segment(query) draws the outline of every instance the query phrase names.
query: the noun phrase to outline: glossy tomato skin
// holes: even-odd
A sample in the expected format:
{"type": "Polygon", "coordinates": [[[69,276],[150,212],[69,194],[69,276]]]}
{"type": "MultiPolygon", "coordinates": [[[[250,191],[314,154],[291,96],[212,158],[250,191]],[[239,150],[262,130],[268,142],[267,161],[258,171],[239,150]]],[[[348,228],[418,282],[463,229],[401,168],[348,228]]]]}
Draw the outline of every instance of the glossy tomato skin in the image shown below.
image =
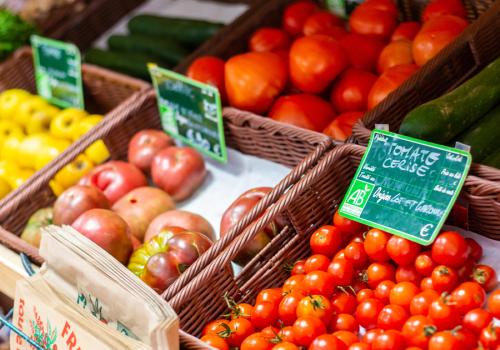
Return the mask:
{"type": "Polygon", "coordinates": [[[430,337],[436,332],[436,327],[432,325],[431,321],[426,316],[420,315],[411,316],[405,323],[402,329],[402,334],[405,336],[407,345],[410,346],[416,346],[422,349],[426,349],[428,345],[430,337]]]}
{"type": "Polygon", "coordinates": [[[397,283],[405,281],[411,282],[417,285],[419,285],[422,279],[422,277],[411,264],[407,266],[399,266],[396,270],[395,279],[397,283]]]}
{"type": "Polygon", "coordinates": [[[343,342],[333,335],[327,334],[323,334],[314,339],[314,340],[309,347],[308,350],[346,350],[347,348],[343,342]]]}
{"type": "Polygon", "coordinates": [[[251,322],[244,318],[237,318],[230,321],[229,325],[231,333],[227,339],[228,346],[240,346],[244,339],[251,335],[255,331],[253,326],[251,322]]]}
{"type": "Polygon", "coordinates": [[[308,273],[316,270],[327,271],[330,263],[330,259],[326,256],[321,254],[315,254],[310,256],[310,257],[306,259],[305,268],[306,273],[308,273]]]}
{"type": "Polygon", "coordinates": [[[358,341],[358,339],[357,335],[352,332],[343,330],[341,330],[333,333],[333,337],[334,336],[340,340],[341,342],[345,344],[346,348],[350,346],[352,344],[358,341]]]}
{"type": "Polygon", "coordinates": [[[461,236],[458,232],[452,231],[447,231],[438,235],[432,246],[432,258],[436,263],[454,268],[459,268],[466,262],[469,252],[469,247],[463,236],[461,236]]]}
{"type": "Polygon", "coordinates": [[[350,33],[341,39],[340,43],[348,57],[349,65],[353,68],[369,71],[375,71],[375,69],[379,56],[385,45],[384,41],[380,39],[365,35],[350,33]]]}
{"type": "Polygon", "coordinates": [[[330,322],[330,330],[333,332],[342,330],[345,331],[349,331],[357,334],[359,330],[359,325],[356,319],[351,314],[341,313],[333,316],[330,322]]]}
{"type": "Polygon", "coordinates": [[[405,338],[402,333],[396,330],[391,330],[386,331],[382,333],[377,336],[372,344],[372,350],[404,350],[406,347],[406,342],[405,338]]]}
{"type": "Polygon", "coordinates": [[[421,24],[419,22],[413,21],[409,21],[407,22],[401,22],[392,34],[391,39],[392,42],[400,40],[413,40],[421,28],[421,24]]]}
{"type": "Polygon", "coordinates": [[[408,312],[402,306],[390,304],[383,307],[378,316],[377,323],[377,327],[385,330],[390,329],[401,330],[409,316],[408,312]]]}
{"type": "Polygon", "coordinates": [[[260,291],[256,298],[256,304],[263,302],[269,302],[275,304],[275,305],[280,303],[283,296],[282,295],[282,289],[280,288],[268,288],[270,289],[265,289],[260,291]]]}
{"type": "Polygon", "coordinates": [[[278,312],[279,318],[284,325],[288,326],[293,325],[297,317],[297,308],[300,302],[304,296],[302,293],[296,292],[291,292],[284,296],[280,303],[278,308],[278,312]]]}
{"type": "Polygon", "coordinates": [[[350,136],[352,135],[352,130],[355,123],[363,116],[364,112],[358,111],[351,112],[347,112],[339,114],[322,132],[335,140],[344,141],[350,136]]]}
{"type": "Polygon", "coordinates": [[[491,322],[488,326],[481,331],[479,339],[484,348],[488,349],[489,350],[497,349],[498,346],[500,346],[500,327],[496,326],[492,323],[491,322]]]}
{"type": "Polygon", "coordinates": [[[355,316],[361,326],[367,329],[371,329],[376,327],[378,318],[380,312],[384,306],[382,302],[375,298],[371,298],[363,301],[357,306],[355,316]]]}
{"type": "Polygon", "coordinates": [[[424,290],[417,294],[413,297],[410,303],[410,313],[413,315],[427,315],[429,310],[431,303],[439,298],[439,293],[431,289],[427,290],[424,290]]]}
{"type": "Polygon", "coordinates": [[[465,19],[467,18],[467,12],[464,6],[460,0],[433,0],[428,3],[424,10],[422,14],[422,21],[425,22],[432,18],[436,18],[445,15],[453,15],[465,19]]]}
{"type": "Polygon", "coordinates": [[[421,253],[416,257],[414,265],[417,272],[423,276],[427,277],[431,275],[436,265],[434,261],[432,259],[431,252],[427,251],[421,253]]]}
{"type": "Polygon", "coordinates": [[[304,291],[308,294],[317,294],[329,297],[332,295],[336,287],[333,283],[333,277],[329,273],[322,271],[314,271],[305,275],[304,279],[303,284],[304,291]]]}
{"type": "Polygon", "coordinates": [[[225,84],[229,102],[232,106],[260,114],[265,113],[271,106],[274,100],[284,88],[286,84],[288,75],[286,63],[278,54],[270,52],[250,52],[234,56],[227,61],[225,67],[225,84]]]}
{"type": "Polygon", "coordinates": [[[390,234],[378,229],[370,229],[366,234],[365,238],[364,245],[365,250],[371,261],[384,262],[389,260],[390,258],[387,252],[387,243],[391,236],[390,234]]]}
{"type": "Polygon", "coordinates": [[[384,280],[379,283],[376,287],[374,291],[374,296],[385,304],[389,304],[389,300],[390,292],[395,285],[394,281],[390,280],[384,280]]]}
{"type": "Polygon", "coordinates": [[[351,14],[349,18],[349,26],[352,32],[355,33],[365,35],[370,35],[385,40],[389,39],[397,26],[397,17],[388,12],[369,6],[365,3],[358,6],[351,14]]]}
{"type": "Polygon", "coordinates": [[[389,68],[379,77],[372,87],[368,97],[368,110],[372,109],[385,99],[390,93],[396,89],[410,77],[414,73],[418,70],[418,66],[414,64],[407,65],[401,65],[389,68]]]}
{"type": "Polygon", "coordinates": [[[208,334],[203,336],[202,336],[200,340],[206,344],[216,349],[221,350],[229,350],[229,346],[225,340],[218,336],[214,334],[208,334]]]}
{"type": "Polygon", "coordinates": [[[291,42],[289,35],[284,31],[280,29],[276,28],[268,27],[264,27],[259,29],[254,33],[250,39],[249,43],[249,47],[250,51],[264,52],[271,51],[287,50],[290,46],[291,42]]]}
{"type": "Polygon", "coordinates": [[[476,266],[473,270],[472,275],[473,279],[478,283],[484,288],[486,292],[490,292],[496,287],[497,283],[497,275],[495,271],[492,267],[488,265],[481,264],[476,266]]]}
{"type": "Polygon", "coordinates": [[[435,267],[431,275],[433,289],[440,293],[445,292],[450,292],[457,286],[458,282],[458,276],[455,270],[451,268],[444,265],[440,265],[435,267]]]}
{"type": "Polygon", "coordinates": [[[329,11],[324,10],[315,13],[308,17],[304,24],[302,31],[305,36],[317,34],[322,34],[329,35],[338,28],[342,28],[344,25],[343,20],[335,15],[329,11]]]}
{"type": "Polygon", "coordinates": [[[500,318],[500,290],[496,290],[491,293],[490,294],[487,301],[487,307],[488,309],[495,318],[500,318]]]}
{"type": "Polygon", "coordinates": [[[294,343],[295,341],[293,330],[293,326],[287,326],[282,328],[281,328],[278,333],[278,335],[282,340],[284,342],[289,342],[294,343]]]}
{"type": "Polygon", "coordinates": [[[369,265],[366,271],[367,278],[368,284],[371,288],[376,288],[381,281],[390,280],[394,280],[395,276],[395,271],[394,267],[390,264],[386,262],[376,262],[369,265]]]}
{"type": "Polygon", "coordinates": [[[369,288],[366,288],[359,290],[356,295],[357,302],[360,303],[360,302],[370,298],[374,298],[375,296],[375,294],[373,290],[369,288]]]}
{"type": "Polygon", "coordinates": [[[312,343],[314,339],[323,334],[326,333],[326,327],[323,322],[319,319],[315,317],[309,316],[305,316],[297,319],[293,325],[293,329],[295,341],[296,344],[301,346],[308,347],[312,343]]]}
{"type": "Polygon", "coordinates": [[[333,309],[331,304],[328,299],[321,295],[310,295],[302,298],[297,306],[296,313],[298,318],[308,316],[312,316],[320,319],[325,325],[329,323],[333,313],[332,314],[333,309]]]}
{"type": "Polygon", "coordinates": [[[352,264],[348,260],[344,259],[333,259],[330,264],[328,268],[328,273],[333,276],[333,283],[338,286],[346,286],[350,285],[353,279],[354,275],[354,268],[352,264]]]}
{"type": "Polygon", "coordinates": [[[343,313],[353,314],[358,304],[356,298],[353,294],[345,292],[336,292],[332,297],[331,302],[334,313],[338,314],[343,313]]]}
{"type": "Polygon", "coordinates": [[[400,282],[395,285],[391,290],[389,298],[391,304],[399,305],[403,307],[409,311],[410,304],[412,300],[420,291],[418,287],[414,284],[410,282],[400,282]]]}
{"type": "Polygon", "coordinates": [[[301,275],[293,275],[288,278],[284,283],[282,289],[281,287],[282,293],[283,297],[284,296],[292,292],[298,292],[304,294],[303,286],[304,274],[299,274],[301,275]]]}
{"type": "Polygon", "coordinates": [[[305,274],[305,260],[299,260],[295,262],[291,271],[291,274],[292,276],[297,275],[301,275],[305,274]]]}
{"type": "Polygon", "coordinates": [[[409,40],[399,40],[390,43],[383,49],[379,57],[377,65],[377,70],[380,74],[390,68],[395,66],[414,63],[412,52],[412,42],[409,40]]]}
{"type": "Polygon", "coordinates": [[[224,319],[220,319],[218,320],[212,321],[207,324],[203,329],[202,331],[202,335],[212,334],[216,334],[225,330],[227,328],[223,325],[225,325],[229,326],[229,321],[224,319]]]}
{"type": "Polygon", "coordinates": [[[262,334],[263,333],[258,332],[260,333],[255,333],[246,338],[242,343],[240,347],[240,350],[271,350],[273,346],[273,343],[269,341],[271,340],[262,334]]]}
{"type": "Polygon", "coordinates": [[[319,7],[312,1],[296,1],[287,7],[284,12],[282,20],[282,27],[292,36],[298,36],[302,34],[304,24],[308,17],[318,11],[319,11],[319,7]]]}
{"type": "Polygon", "coordinates": [[[470,253],[469,257],[473,259],[473,260],[477,262],[481,259],[483,255],[483,251],[481,245],[477,243],[478,242],[473,239],[468,237],[465,239],[469,247],[470,253]]]}
{"type": "Polygon", "coordinates": [[[367,98],[372,86],[377,79],[377,76],[369,72],[356,69],[347,69],[335,83],[331,91],[330,97],[330,101],[334,106],[336,111],[342,112],[359,111],[367,110],[367,98]]]}
{"type": "Polygon", "coordinates": [[[319,97],[311,94],[294,94],[296,95],[282,96],[278,98],[272,107],[269,113],[269,117],[274,120],[311,130],[320,132],[335,118],[335,113],[332,107],[325,101],[319,97]]]}
{"type": "Polygon", "coordinates": [[[371,350],[371,346],[369,344],[361,342],[358,342],[351,344],[348,349],[349,350],[371,350]]]}
{"type": "Polygon", "coordinates": [[[346,260],[353,265],[354,268],[364,268],[368,261],[368,256],[364,249],[364,244],[361,242],[350,242],[344,249],[344,255],[346,260]]]}
{"type": "Polygon", "coordinates": [[[388,241],[386,246],[387,252],[390,258],[399,265],[407,266],[413,263],[420,252],[420,245],[416,243],[401,237],[393,235],[388,241]]]}
{"type": "Polygon", "coordinates": [[[291,342],[284,341],[282,342],[277,344],[273,346],[272,350],[301,350],[296,345],[291,342]]]}
{"type": "Polygon", "coordinates": [[[354,235],[360,232],[364,229],[364,225],[355,221],[349,219],[342,216],[336,210],[333,216],[333,222],[334,226],[338,229],[345,235],[349,236],[349,237],[354,235]]]}
{"type": "Polygon", "coordinates": [[[311,249],[314,254],[322,254],[330,258],[336,254],[340,247],[342,243],[342,233],[337,227],[329,225],[325,225],[317,229],[311,236],[310,241],[310,245],[311,249]]]}
{"type": "Polygon", "coordinates": [[[452,329],[460,323],[461,319],[460,315],[457,309],[452,305],[449,297],[442,297],[432,302],[429,308],[428,316],[432,323],[436,326],[438,330],[443,330],[452,329]]]}
{"type": "Polygon", "coordinates": [[[484,290],[478,283],[474,282],[463,282],[452,292],[451,297],[452,300],[455,305],[455,307],[461,315],[465,314],[469,311],[473,309],[478,308],[483,306],[486,300],[486,294],[484,290]]]}
{"type": "Polygon", "coordinates": [[[477,335],[481,333],[482,329],[487,327],[490,322],[492,321],[493,317],[488,311],[481,308],[477,308],[471,310],[465,314],[463,321],[463,326],[477,335]]]}
{"type": "Polygon", "coordinates": [[[330,84],[347,66],[347,57],[341,47],[336,40],[328,36],[319,34],[298,38],[293,44],[290,51],[290,58],[289,63],[291,80],[294,86],[307,93],[319,93],[325,90],[330,84]]]}
{"type": "Polygon", "coordinates": [[[428,346],[428,350],[452,350],[460,348],[460,343],[457,337],[450,331],[441,331],[436,333],[430,338],[428,346]]]}
{"type": "Polygon", "coordinates": [[[278,311],[279,305],[275,305],[274,303],[270,302],[262,302],[255,305],[251,317],[251,321],[254,326],[258,329],[262,329],[271,325],[275,325],[278,319],[278,311]]]}
{"type": "Polygon", "coordinates": [[[424,25],[413,41],[412,47],[412,51],[415,62],[417,65],[421,66],[437,55],[440,51],[452,41],[466,28],[468,24],[466,20],[452,15],[445,15],[429,19],[424,25]]]}
{"type": "Polygon", "coordinates": [[[227,99],[226,95],[224,71],[225,62],[221,59],[216,57],[210,56],[205,56],[196,59],[192,62],[187,71],[187,76],[192,79],[214,86],[218,89],[221,96],[222,103],[225,103],[227,99]]]}

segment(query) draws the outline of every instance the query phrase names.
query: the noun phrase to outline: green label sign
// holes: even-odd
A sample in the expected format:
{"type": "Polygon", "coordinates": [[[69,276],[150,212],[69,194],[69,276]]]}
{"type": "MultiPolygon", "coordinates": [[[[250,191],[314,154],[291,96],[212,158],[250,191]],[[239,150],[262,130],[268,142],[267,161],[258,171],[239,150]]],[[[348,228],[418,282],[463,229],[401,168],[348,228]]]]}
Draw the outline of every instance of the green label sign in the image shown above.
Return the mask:
{"type": "Polygon", "coordinates": [[[81,72],[81,57],[78,48],[72,44],[45,38],[39,36],[33,35],[31,41],[33,51],[36,83],[38,94],[50,102],[62,108],[74,107],[84,109],[84,99],[81,72]]]}
{"type": "Polygon", "coordinates": [[[166,132],[199,150],[205,154],[223,163],[227,162],[227,155],[224,134],[220,95],[218,89],[212,86],[195,81],[184,76],[168,70],[160,68],[153,64],[149,64],[149,69],[157,95],[158,106],[163,128],[166,132]]]}
{"type": "Polygon", "coordinates": [[[445,221],[462,187],[471,164],[471,154],[465,151],[435,144],[385,131],[375,130],[372,134],[368,147],[339,209],[341,215],[354,220],[406,238],[424,245],[432,243],[445,221]]]}

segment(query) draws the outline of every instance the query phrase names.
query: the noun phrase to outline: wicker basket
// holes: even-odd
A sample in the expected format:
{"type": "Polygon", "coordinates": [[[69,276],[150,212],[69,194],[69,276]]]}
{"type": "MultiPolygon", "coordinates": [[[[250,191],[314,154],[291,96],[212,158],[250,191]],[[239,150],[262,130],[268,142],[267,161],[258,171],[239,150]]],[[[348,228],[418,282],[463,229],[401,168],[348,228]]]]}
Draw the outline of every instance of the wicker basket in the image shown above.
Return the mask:
{"type": "MultiPolygon", "coordinates": [[[[333,213],[341,201],[358,166],[365,147],[350,144],[337,147],[327,153],[314,168],[310,171],[281,198],[269,208],[263,216],[245,230],[243,234],[199,274],[178,294],[169,301],[181,318],[181,342],[187,349],[207,349],[196,337],[200,335],[203,326],[210,320],[216,319],[228,309],[222,297],[226,292],[238,302],[253,302],[259,291],[265,288],[280,286],[288,276],[283,266],[309,255],[309,237],[320,226],[331,223],[333,213]],[[239,276],[234,277],[223,268],[257,232],[278,216],[285,217],[287,225],[261,253],[247,265],[239,276]]],[[[478,183],[485,181],[469,176],[466,181],[463,192],[471,196],[470,224],[472,230],[495,239],[500,239],[500,185],[491,183],[487,185],[478,183]],[[490,214],[489,222],[478,225],[476,214],[479,207],[490,214]]]]}

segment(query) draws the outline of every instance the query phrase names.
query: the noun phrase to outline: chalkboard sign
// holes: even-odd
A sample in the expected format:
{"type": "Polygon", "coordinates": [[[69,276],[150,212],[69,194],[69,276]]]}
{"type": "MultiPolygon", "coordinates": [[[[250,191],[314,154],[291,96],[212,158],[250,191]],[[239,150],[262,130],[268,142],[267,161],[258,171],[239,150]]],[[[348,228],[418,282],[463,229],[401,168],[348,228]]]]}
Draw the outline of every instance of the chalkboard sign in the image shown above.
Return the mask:
{"type": "Polygon", "coordinates": [[[354,220],[406,238],[424,245],[432,243],[441,228],[460,192],[471,164],[471,154],[465,151],[435,144],[385,131],[375,130],[372,134],[368,147],[339,209],[341,215],[354,220]]]}
{"type": "Polygon", "coordinates": [[[50,102],[60,107],[65,108],[72,107],[84,109],[84,99],[81,72],[81,58],[79,50],[75,45],[38,36],[32,35],[31,42],[33,51],[36,83],[38,94],[50,102]]]}
{"type": "Polygon", "coordinates": [[[172,136],[197,149],[203,153],[223,163],[227,162],[227,155],[224,134],[220,95],[218,89],[212,86],[204,84],[150,63],[148,66],[157,95],[158,106],[163,129],[172,136]]]}

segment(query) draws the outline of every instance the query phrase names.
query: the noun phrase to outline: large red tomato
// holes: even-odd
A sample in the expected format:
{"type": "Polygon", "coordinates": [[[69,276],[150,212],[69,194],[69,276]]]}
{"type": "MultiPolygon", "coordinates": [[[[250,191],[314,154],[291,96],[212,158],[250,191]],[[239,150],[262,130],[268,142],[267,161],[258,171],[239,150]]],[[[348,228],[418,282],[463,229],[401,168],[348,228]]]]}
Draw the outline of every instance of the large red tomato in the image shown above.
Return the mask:
{"type": "Polygon", "coordinates": [[[364,112],[356,111],[339,114],[322,132],[336,140],[345,141],[352,133],[352,129],[354,124],[363,116],[364,112]]]}
{"type": "Polygon", "coordinates": [[[377,72],[382,73],[389,68],[399,65],[408,64],[413,64],[412,47],[412,42],[408,40],[398,40],[389,44],[384,48],[379,57],[377,65],[377,72]]]}
{"type": "Polygon", "coordinates": [[[280,29],[268,27],[264,27],[259,29],[254,33],[250,39],[249,43],[249,47],[251,51],[264,52],[268,51],[272,51],[287,50],[289,47],[291,42],[288,34],[284,31],[280,29]]]}
{"type": "Polygon", "coordinates": [[[445,15],[453,15],[461,18],[466,19],[467,15],[467,12],[464,6],[460,0],[431,0],[426,6],[422,14],[422,21],[425,22],[432,18],[439,17],[445,15]]]}
{"type": "Polygon", "coordinates": [[[338,112],[360,111],[366,110],[367,104],[367,98],[372,86],[378,78],[375,75],[369,72],[355,69],[347,69],[336,82],[333,87],[330,96],[330,101],[338,112]]]}
{"type": "Polygon", "coordinates": [[[391,41],[406,40],[413,40],[421,28],[421,24],[419,22],[413,21],[409,21],[407,22],[401,22],[393,33],[391,37],[391,41]]]}
{"type": "Polygon", "coordinates": [[[297,1],[287,7],[284,12],[282,20],[282,26],[290,35],[294,36],[298,36],[302,34],[303,27],[305,22],[309,16],[318,11],[319,11],[319,7],[315,3],[311,1],[303,1],[297,1]]]}
{"type": "Polygon", "coordinates": [[[378,60],[378,58],[385,45],[384,41],[370,36],[350,33],[339,42],[346,53],[351,67],[368,71],[374,71],[378,60]]]}
{"type": "Polygon", "coordinates": [[[366,35],[371,35],[384,40],[389,39],[397,26],[397,16],[395,16],[389,11],[385,11],[379,8],[369,5],[369,3],[365,3],[358,6],[351,14],[349,20],[349,26],[352,32],[354,33],[366,35]]]}
{"type": "Polygon", "coordinates": [[[225,84],[229,102],[232,106],[257,113],[265,113],[271,106],[275,97],[284,89],[287,81],[287,69],[286,62],[277,54],[270,52],[250,52],[234,56],[228,60],[225,66],[225,84]]]}
{"type": "Polygon", "coordinates": [[[344,69],[347,65],[347,58],[341,47],[336,40],[331,37],[324,35],[317,34],[297,39],[292,46],[290,52],[290,71],[291,79],[294,85],[305,92],[314,93],[319,93],[326,89],[330,84],[344,69]]]}
{"type": "Polygon", "coordinates": [[[270,112],[269,115],[272,119],[307,129],[321,132],[335,117],[335,113],[331,105],[319,97],[309,94],[296,94],[298,95],[283,96],[277,99],[270,112]]]}
{"type": "Polygon", "coordinates": [[[388,96],[390,93],[396,89],[412,75],[412,74],[418,70],[418,67],[414,64],[410,64],[408,65],[403,65],[392,67],[386,70],[377,80],[373,86],[368,96],[368,110],[372,109],[388,96]]]}
{"type": "Polygon", "coordinates": [[[468,25],[467,21],[461,18],[451,15],[446,15],[429,19],[424,25],[413,41],[412,50],[414,59],[417,65],[421,66],[438,54],[441,50],[457,37],[468,25]]]}
{"type": "Polygon", "coordinates": [[[320,11],[309,16],[306,21],[303,28],[303,34],[307,36],[315,34],[322,34],[335,36],[337,34],[345,33],[345,30],[342,31],[344,25],[343,21],[332,13],[328,11],[320,11]],[[339,32],[338,28],[342,29],[339,32]]]}
{"type": "Polygon", "coordinates": [[[223,103],[226,99],[226,95],[224,77],[224,70],[225,62],[221,59],[216,57],[210,56],[205,56],[196,59],[192,62],[187,71],[187,76],[190,78],[216,87],[219,90],[223,103]]]}

